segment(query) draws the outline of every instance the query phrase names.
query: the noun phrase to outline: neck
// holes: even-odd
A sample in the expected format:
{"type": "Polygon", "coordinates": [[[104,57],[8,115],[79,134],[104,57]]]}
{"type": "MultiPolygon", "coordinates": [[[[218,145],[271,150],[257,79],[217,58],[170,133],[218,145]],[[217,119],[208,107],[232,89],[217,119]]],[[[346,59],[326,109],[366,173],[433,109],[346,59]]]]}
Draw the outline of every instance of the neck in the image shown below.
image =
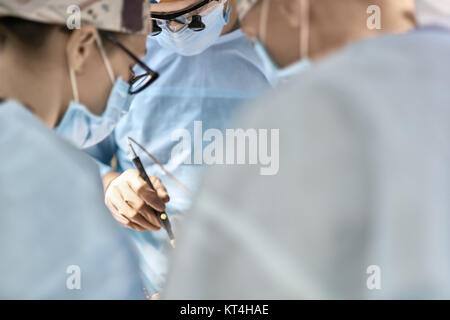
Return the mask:
{"type": "Polygon", "coordinates": [[[53,128],[56,123],[58,115],[63,105],[60,85],[61,81],[54,76],[52,72],[51,67],[45,64],[46,59],[37,55],[25,57],[20,53],[8,54],[8,52],[2,52],[0,60],[0,96],[5,99],[12,99],[16,100],[28,108],[49,127],[53,128]]]}
{"type": "Polygon", "coordinates": [[[312,17],[318,17],[311,20],[311,41],[310,45],[311,49],[311,56],[315,59],[320,59],[353,42],[387,33],[407,32],[415,27],[414,7],[414,3],[412,0],[398,1],[380,0],[378,4],[380,8],[379,12],[375,10],[367,14],[367,8],[371,1],[352,0],[345,6],[337,1],[328,0],[323,2],[314,2],[312,6],[312,17]],[[370,23],[379,22],[380,28],[371,27],[373,28],[365,27],[370,23]],[[321,12],[324,12],[328,14],[319,15],[321,12]],[[343,19],[342,17],[348,17],[352,17],[343,19]]]}

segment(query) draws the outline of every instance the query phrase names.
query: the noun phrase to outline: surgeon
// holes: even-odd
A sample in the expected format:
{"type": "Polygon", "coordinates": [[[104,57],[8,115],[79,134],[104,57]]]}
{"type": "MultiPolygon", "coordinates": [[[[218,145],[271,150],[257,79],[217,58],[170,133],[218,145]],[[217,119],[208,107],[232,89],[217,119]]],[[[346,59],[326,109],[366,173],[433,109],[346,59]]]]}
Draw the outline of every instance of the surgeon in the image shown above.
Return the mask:
{"type": "MultiPolygon", "coordinates": [[[[121,120],[111,136],[96,146],[87,151],[100,162],[105,192],[105,201],[112,214],[120,224],[130,229],[129,233],[140,255],[143,277],[150,295],[156,295],[162,287],[167,273],[168,237],[154,212],[166,210],[174,229],[175,237],[179,221],[191,204],[191,196],[195,194],[205,166],[202,155],[207,146],[215,141],[210,137],[203,141],[206,132],[210,129],[224,134],[228,123],[244,102],[260,94],[269,87],[263,67],[251,42],[240,29],[234,3],[227,0],[210,1],[200,0],[183,0],[179,1],[160,1],[152,3],[153,35],[147,39],[148,54],[143,61],[159,73],[160,77],[147,89],[137,94],[126,117],[121,120]],[[159,181],[152,177],[159,177],[167,191],[162,186],[158,192],[151,192],[131,161],[127,141],[129,136],[146,148],[153,158],[134,145],[148,173],[159,187],[159,181]],[[116,155],[117,167],[110,166],[111,159],[116,155]],[[163,170],[154,160],[165,166],[163,170]]],[[[143,71],[138,67],[135,72],[139,74],[143,71]]]]}
{"type": "Polygon", "coordinates": [[[185,234],[173,263],[173,272],[169,278],[165,298],[174,299],[450,299],[450,240],[449,236],[450,210],[450,123],[450,63],[450,2],[446,0],[416,0],[418,29],[405,34],[385,36],[351,45],[337,54],[324,59],[314,67],[255,104],[255,108],[240,116],[239,128],[280,128],[280,170],[277,176],[260,176],[256,166],[213,168],[208,174],[185,230],[185,234]]]}
{"type": "Polygon", "coordinates": [[[91,1],[71,0],[34,0],[26,1],[0,0],[0,147],[1,151],[0,170],[0,299],[134,299],[144,297],[136,260],[126,239],[105,208],[96,164],[77,147],[100,141],[129,108],[133,94],[149,85],[156,74],[139,59],[146,53],[146,35],[151,32],[148,3],[140,0],[91,1]],[[135,64],[140,64],[144,72],[135,75],[130,71],[135,64]],[[55,127],[65,140],[53,131],[55,127]]]}
{"type": "Polygon", "coordinates": [[[258,54],[263,62],[266,74],[271,84],[275,86],[291,77],[311,67],[313,62],[321,59],[355,41],[388,33],[406,32],[414,27],[415,21],[413,0],[400,0],[396,1],[386,0],[371,1],[367,0],[347,0],[343,2],[331,0],[308,1],[274,0],[236,0],[243,31],[253,40],[258,54]]]}

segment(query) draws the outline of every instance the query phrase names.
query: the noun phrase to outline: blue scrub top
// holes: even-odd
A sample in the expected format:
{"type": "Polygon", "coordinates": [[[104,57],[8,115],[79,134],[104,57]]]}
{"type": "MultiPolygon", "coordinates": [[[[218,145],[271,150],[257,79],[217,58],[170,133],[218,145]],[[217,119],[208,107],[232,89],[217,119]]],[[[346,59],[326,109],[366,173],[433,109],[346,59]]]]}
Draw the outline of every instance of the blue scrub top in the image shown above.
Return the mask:
{"type": "MultiPolygon", "coordinates": [[[[183,164],[184,157],[171,157],[172,150],[181,141],[171,137],[177,129],[185,129],[190,132],[192,146],[194,134],[194,121],[202,121],[203,134],[208,128],[216,128],[223,132],[227,125],[245,101],[258,95],[269,87],[262,66],[254,50],[252,43],[240,30],[221,36],[215,44],[197,56],[182,56],[160,46],[153,37],[149,37],[147,43],[147,54],[143,60],[152,68],[160,73],[160,78],[148,88],[136,96],[128,114],[121,120],[113,134],[100,144],[88,150],[88,153],[100,162],[102,176],[112,169],[107,165],[117,153],[119,173],[134,167],[128,155],[129,150],[126,141],[129,135],[147,148],[192,194],[196,193],[205,165],[183,164]]],[[[163,284],[167,269],[167,249],[168,237],[165,230],[154,232],[140,232],[129,230],[141,256],[141,267],[149,289],[152,293],[159,292],[163,284]]],[[[176,231],[177,222],[191,205],[191,199],[170,180],[159,167],[141,151],[139,154],[149,175],[158,176],[166,186],[171,199],[167,206],[167,210],[176,231]]],[[[203,149],[211,142],[203,142],[203,149]]]]}
{"type": "Polygon", "coordinates": [[[436,30],[421,30],[406,34],[385,36],[356,43],[318,63],[285,86],[259,100],[242,114],[235,126],[243,128],[280,128],[280,172],[273,176],[261,176],[258,166],[215,167],[207,173],[183,235],[183,250],[176,250],[164,299],[231,299],[235,300],[308,299],[450,299],[450,67],[450,33],[436,30]]]}
{"type": "Polygon", "coordinates": [[[137,299],[144,298],[137,260],[125,233],[117,225],[104,205],[100,179],[95,163],[85,154],[56,134],[19,102],[9,100],[0,103],[0,147],[2,151],[0,159],[0,243],[0,299],[137,299]],[[67,285],[71,275],[76,276],[78,273],[81,286],[79,290],[67,285]]]}

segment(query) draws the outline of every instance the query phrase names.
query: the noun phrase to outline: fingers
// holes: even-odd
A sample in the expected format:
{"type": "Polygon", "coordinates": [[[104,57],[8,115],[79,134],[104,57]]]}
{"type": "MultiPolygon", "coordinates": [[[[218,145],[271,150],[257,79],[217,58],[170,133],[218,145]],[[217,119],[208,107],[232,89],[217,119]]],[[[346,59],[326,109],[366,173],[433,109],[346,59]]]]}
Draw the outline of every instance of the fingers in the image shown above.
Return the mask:
{"type": "Polygon", "coordinates": [[[112,211],[111,211],[113,216],[116,220],[117,221],[121,224],[125,226],[126,226],[132,221],[130,221],[122,215],[118,213],[118,211],[117,209],[117,213],[112,211]]]}
{"type": "Polygon", "coordinates": [[[132,222],[123,216],[115,213],[112,213],[113,216],[116,220],[117,221],[125,227],[129,228],[133,230],[140,231],[149,231],[144,228],[132,222]]]}
{"type": "Polygon", "coordinates": [[[117,221],[125,227],[135,230],[140,231],[146,231],[145,229],[133,223],[123,216],[115,213],[112,213],[113,216],[116,221],[117,221]]]}
{"type": "Polygon", "coordinates": [[[128,223],[124,225],[127,228],[138,231],[143,231],[141,232],[148,231],[146,229],[130,221],[128,223]]]}
{"type": "Polygon", "coordinates": [[[115,220],[124,226],[134,230],[141,231],[145,231],[145,229],[133,223],[125,217],[123,215],[119,214],[119,210],[115,204],[113,199],[116,199],[120,197],[119,192],[117,188],[110,188],[108,192],[109,194],[105,196],[105,203],[108,208],[112,214],[115,220]]]}
{"type": "MultiPolygon", "coordinates": [[[[115,204],[116,200],[120,198],[121,198],[118,188],[113,187],[109,187],[106,192],[105,195],[105,203],[107,207],[111,212],[112,214],[116,216],[120,216],[118,207],[115,204]]],[[[127,219],[123,217],[119,222],[124,223],[126,223],[127,219]]]]}
{"type": "Polygon", "coordinates": [[[150,230],[155,231],[161,229],[162,225],[155,210],[160,212],[165,211],[165,202],[169,201],[169,197],[166,189],[159,179],[155,177],[149,177],[155,189],[153,191],[140,176],[138,170],[128,170],[111,182],[105,193],[105,204],[118,222],[127,227],[134,230],[145,231],[150,230]]]}
{"type": "MultiPolygon", "coordinates": [[[[128,170],[123,174],[127,174],[127,180],[130,186],[139,197],[144,200],[146,204],[160,212],[165,211],[165,204],[163,200],[158,196],[157,192],[151,189],[143,179],[139,175],[138,170],[128,170]]],[[[158,178],[154,178],[158,180],[153,180],[158,183],[158,189],[154,185],[155,190],[158,190],[162,196],[168,198],[167,192],[158,178]]]]}
{"type": "Polygon", "coordinates": [[[127,203],[129,206],[137,210],[138,212],[145,205],[145,201],[143,200],[136,194],[127,181],[123,183],[118,185],[118,187],[121,193],[123,198],[127,203]]]}
{"type": "Polygon", "coordinates": [[[146,203],[143,208],[140,211],[141,214],[152,224],[158,227],[158,228],[162,228],[162,225],[157,214],[154,209],[153,209],[149,206],[146,203]]]}
{"type": "Polygon", "coordinates": [[[133,223],[137,225],[145,230],[152,231],[156,231],[160,229],[161,228],[157,226],[152,224],[145,219],[142,215],[139,214],[129,220],[133,223]]]}
{"type": "Polygon", "coordinates": [[[164,201],[160,198],[158,196],[156,192],[152,190],[147,186],[141,188],[136,191],[140,198],[141,197],[145,201],[147,205],[160,212],[166,211],[165,210],[165,205],[164,201]]]}
{"type": "Polygon", "coordinates": [[[128,184],[122,184],[116,187],[120,192],[121,198],[120,202],[116,205],[118,208],[120,213],[133,223],[147,230],[155,231],[160,229],[160,227],[156,220],[151,218],[148,210],[144,211],[143,210],[146,206],[145,202],[141,199],[136,194],[129,186],[128,184]]]}

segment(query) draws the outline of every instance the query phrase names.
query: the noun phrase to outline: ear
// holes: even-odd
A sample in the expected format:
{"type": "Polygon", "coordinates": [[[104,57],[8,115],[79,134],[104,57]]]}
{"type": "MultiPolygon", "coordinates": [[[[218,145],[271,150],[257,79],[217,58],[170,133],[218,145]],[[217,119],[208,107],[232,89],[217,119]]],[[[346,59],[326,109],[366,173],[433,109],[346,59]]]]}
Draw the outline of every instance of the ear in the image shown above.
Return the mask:
{"type": "Polygon", "coordinates": [[[98,31],[96,27],[89,25],[85,25],[78,29],[72,31],[66,46],[66,52],[68,60],[69,65],[74,71],[78,73],[83,72],[83,68],[87,60],[94,50],[96,50],[96,39],[98,35],[98,31]]]}

